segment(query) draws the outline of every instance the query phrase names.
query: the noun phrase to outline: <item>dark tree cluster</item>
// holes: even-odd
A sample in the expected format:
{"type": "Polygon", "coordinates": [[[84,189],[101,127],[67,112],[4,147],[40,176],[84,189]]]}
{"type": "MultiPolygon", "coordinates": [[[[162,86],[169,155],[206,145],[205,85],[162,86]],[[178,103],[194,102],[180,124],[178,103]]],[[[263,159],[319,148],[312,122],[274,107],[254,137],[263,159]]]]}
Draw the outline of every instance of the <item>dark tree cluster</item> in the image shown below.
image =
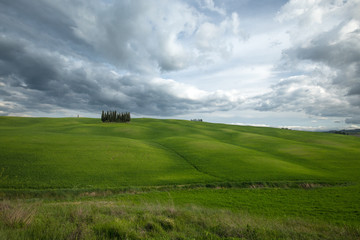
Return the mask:
{"type": "Polygon", "coordinates": [[[203,120],[201,119],[192,119],[189,121],[194,121],[203,122],[203,120]]]}
{"type": "Polygon", "coordinates": [[[130,122],[131,119],[130,112],[124,112],[118,113],[115,111],[106,111],[108,112],[102,111],[101,118],[102,122],[130,122]]]}
{"type": "Polygon", "coordinates": [[[333,131],[332,132],[332,133],[345,135],[349,135],[349,133],[348,133],[344,130],[335,131],[337,130],[333,131]]]}

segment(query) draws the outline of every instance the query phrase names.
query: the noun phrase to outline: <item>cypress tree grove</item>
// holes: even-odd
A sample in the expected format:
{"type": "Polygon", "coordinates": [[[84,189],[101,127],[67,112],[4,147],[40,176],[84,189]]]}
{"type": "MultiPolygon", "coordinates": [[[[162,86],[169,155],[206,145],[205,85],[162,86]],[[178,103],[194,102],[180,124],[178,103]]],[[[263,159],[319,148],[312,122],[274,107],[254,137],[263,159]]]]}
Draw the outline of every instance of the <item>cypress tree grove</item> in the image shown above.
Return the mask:
{"type": "Polygon", "coordinates": [[[101,121],[104,122],[130,122],[131,119],[130,112],[125,112],[119,113],[116,111],[106,111],[108,112],[102,111],[101,117],[101,121]]]}

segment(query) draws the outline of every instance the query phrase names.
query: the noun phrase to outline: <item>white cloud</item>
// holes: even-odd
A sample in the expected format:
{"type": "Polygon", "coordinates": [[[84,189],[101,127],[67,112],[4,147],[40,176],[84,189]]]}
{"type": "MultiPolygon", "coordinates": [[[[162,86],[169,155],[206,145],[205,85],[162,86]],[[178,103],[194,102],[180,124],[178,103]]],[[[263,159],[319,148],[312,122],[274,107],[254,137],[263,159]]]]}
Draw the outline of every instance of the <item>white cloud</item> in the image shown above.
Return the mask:
{"type": "Polygon", "coordinates": [[[283,128],[292,130],[309,131],[326,131],[333,130],[333,128],[331,128],[324,126],[295,126],[289,125],[291,126],[282,126],[279,128],[283,128]]]}
{"type": "Polygon", "coordinates": [[[359,14],[352,9],[360,9],[360,1],[356,0],[350,1],[298,1],[294,0],[288,2],[281,10],[277,18],[289,27],[290,45],[288,49],[284,51],[282,60],[278,66],[280,73],[287,76],[272,86],[272,91],[266,94],[258,96],[259,104],[258,110],[302,111],[313,116],[336,116],[345,118],[360,115],[360,85],[359,81],[360,63],[360,41],[359,14]]]}
{"type": "Polygon", "coordinates": [[[354,16],[352,13],[353,8],[358,8],[359,0],[351,0],[347,1],[339,0],[303,0],[305,1],[297,0],[292,0],[283,6],[276,19],[283,23],[292,23],[293,27],[289,29],[289,32],[293,43],[300,46],[305,47],[309,45],[314,37],[329,31],[335,27],[340,23],[349,17],[354,16]]]}
{"type": "Polygon", "coordinates": [[[215,4],[213,0],[201,0],[200,2],[200,6],[201,4],[202,8],[205,8],[211,11],[216,12],[219,14],[224,15],[226,15],[226,10],[222,8],[215,6],[215,4]]]}
{"type": "Polygon", "coordinates": [[[229,123],[233,125],[248,126],[263,127],[270,127],[270,125],[266,124],[259,124],[245,123],[229,123]]]}
{"type": "MultiPolygon", "coordinates": [[[[233,38],[238,39],[240,34],[238,16],[234,13],[229,17],[223,16],[223,20],[218,23],[211,22],[208,17],[191,6],[181,1],[170,1],[160,0],[154,3],[144,0],[137,1],[117,1],[107,4],[90,1],[79,5],[69,11],[62,6],[56,5],[76,23],[72,28],[77,36],[95,48],[97,53],[108,59],[118,67],[146,73],[156,72],[158,68],[163,71],[170,71],[183,69],[191,65],[215,60],[230,55],[233,38]]],[[[205,7],[220,12],[224,11],[214,6],[213,1],[204,1],[205,7]]]]}

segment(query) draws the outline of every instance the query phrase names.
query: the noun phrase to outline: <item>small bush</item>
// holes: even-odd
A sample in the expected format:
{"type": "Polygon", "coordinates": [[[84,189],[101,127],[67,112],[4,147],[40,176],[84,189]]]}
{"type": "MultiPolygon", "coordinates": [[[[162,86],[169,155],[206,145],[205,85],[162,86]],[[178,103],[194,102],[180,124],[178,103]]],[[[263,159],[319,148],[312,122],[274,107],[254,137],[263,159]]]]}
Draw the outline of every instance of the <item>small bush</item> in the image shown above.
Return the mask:
{"type": "Polygon", "coordinates": [[[166,231],[170,231],[170,230],[174,229],[175,225],[175,224],[174,220],[166,217],[164,217],[163,216],[159,218],[158,221],[163,229],[166,231]]]}

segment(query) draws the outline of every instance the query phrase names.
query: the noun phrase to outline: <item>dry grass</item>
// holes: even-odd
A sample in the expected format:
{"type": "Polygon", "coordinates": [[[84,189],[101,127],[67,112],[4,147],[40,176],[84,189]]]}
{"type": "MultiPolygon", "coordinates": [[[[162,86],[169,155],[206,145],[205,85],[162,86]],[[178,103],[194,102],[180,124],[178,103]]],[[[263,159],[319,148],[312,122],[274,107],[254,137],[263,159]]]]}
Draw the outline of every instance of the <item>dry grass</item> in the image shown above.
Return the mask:
{"type": "Polygon", "coordinates": [[[2,201],[4,202],[0,202],[0,217],[3,224],[9,227],[16,228],[26,227],[30,225],[32,223],[37,211],[37,204],[11,203],[7,201],[2,201]]]}

